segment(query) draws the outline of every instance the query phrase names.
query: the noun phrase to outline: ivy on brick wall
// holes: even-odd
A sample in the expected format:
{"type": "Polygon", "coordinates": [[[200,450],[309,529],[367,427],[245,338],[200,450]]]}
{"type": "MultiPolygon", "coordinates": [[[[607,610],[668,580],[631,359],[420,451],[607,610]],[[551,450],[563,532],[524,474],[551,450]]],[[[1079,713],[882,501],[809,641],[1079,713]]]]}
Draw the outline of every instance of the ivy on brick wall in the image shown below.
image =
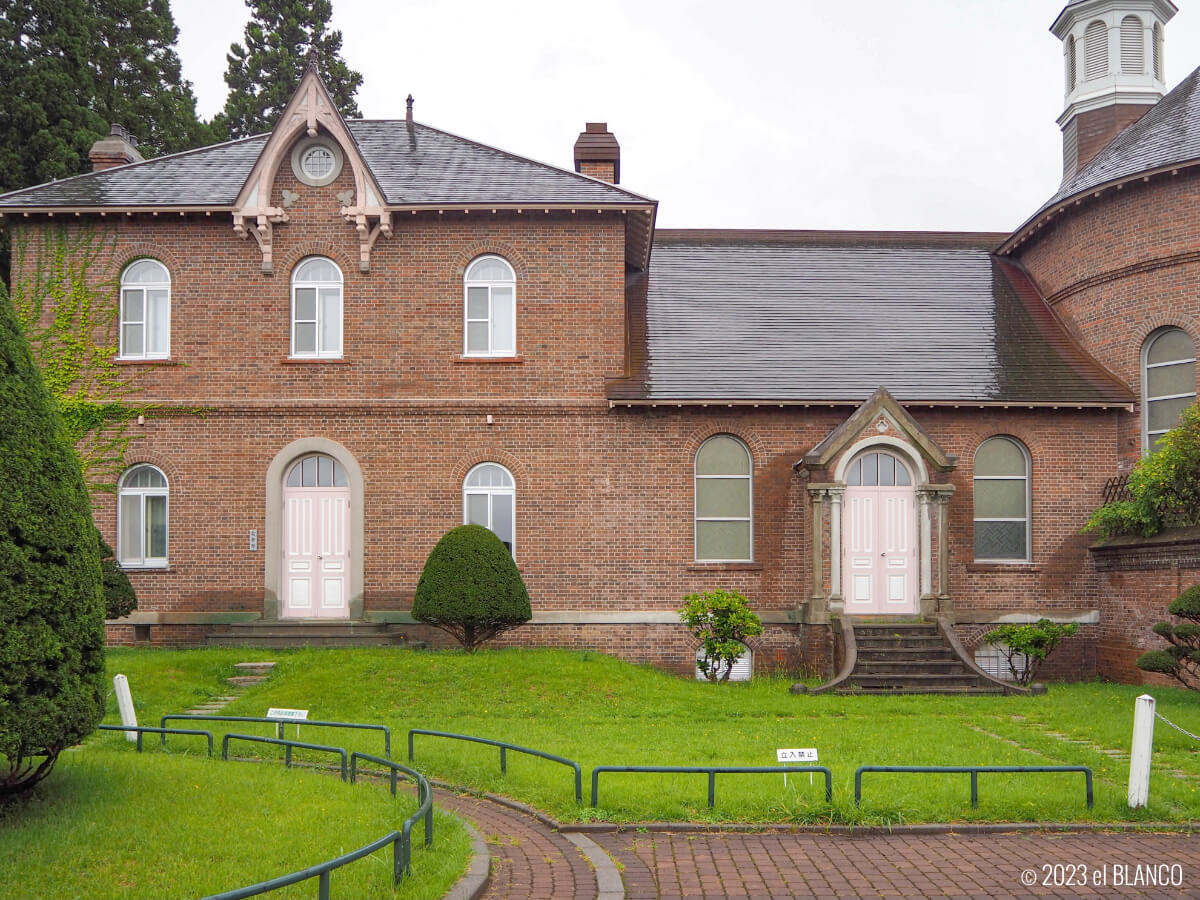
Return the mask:
{"type": "Polygon", "coordinates": [[[1165,528],[1200,526],[1200,405],[1194,405],[1183,412],[1179,425],[1161,438],[1157,451],[1138,461],[1131,472],[1128,485],[1129,498],[1115,501],[1102,506],[1093,513],[1084,530],[1098,533],[1105,538],[1122,535],[1152,536],[1165,528]]]}
{"type": "Polygon", "coordinates": [[[133,401],[138,390],[133,378],[115,364],[118,338],[117,275],[113,272],[115,237],[112,229],[73,229],[60,225],[14,236],[11,284],[2,299],[13,304],[47,385],[58,406],[65,439],[77,449],[89,491],[113,491],[134,434],[131,429],[138,416],[151,413],[150,407],[133,401]]]}

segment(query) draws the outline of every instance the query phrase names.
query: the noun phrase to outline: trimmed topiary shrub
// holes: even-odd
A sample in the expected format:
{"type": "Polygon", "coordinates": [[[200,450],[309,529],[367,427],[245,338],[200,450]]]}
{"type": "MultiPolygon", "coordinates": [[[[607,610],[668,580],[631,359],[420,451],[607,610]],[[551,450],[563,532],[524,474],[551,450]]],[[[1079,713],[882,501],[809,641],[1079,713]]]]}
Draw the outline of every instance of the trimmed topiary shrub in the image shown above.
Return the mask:
{"type": "Polygon", "coordinates": [[[1143,670],[1167,675],[1173,677],[1186,687],[1200,691],[1200,583],[1185,590],[1168,608],[1169,613],[1184,621],[1180,623],[1161,621],[1155,624],[1152,630],[1172,645],[1164,649],[1147,652],[1136,660],[1137,667],[1143,670]]]}
{"type": "Polygon", "coordinates": [[[102,576],[102,586],[105,604],[105,618],[110,619],[118,619],[128,615],[137,608],[137,600],[135,591],[125,572],[116,561],[114,551],[103,539],[98,529],[95,530],[98,544],[102,576]]]}
{"type": "Polygon", "coordinates": [[[0,667],[0,796],[25,791],[49,774],[60,752],[89,734],[102,717],[104,694],[104,610],[98,549],[88,496],[75,452],[63,442],[57,414],[4,290],[0,290],[0,667]]]}
{"type": "Polygon", "coordinates": [[[1032,624],[1012,624],[1000,626],[984,635],[983,640],[996,646],[1005,657],[1014,680],[1019,684],[1026,685],[1032,683],[1037,673],[1046,659],[1064,638],[1076,634],[1079,626],[1075,623],[1057,624],[1043,618],[1032,624]]]}
{"type": "Polygon", "coordinates": [[[702,644],[702,653],[696,662],[708,681],[724,683],[728,681],[734,664],[745,650],[744,643],[746,638],[760,635],[764,632],[760,618],[750,609],[744,596],[737,592],[728,592],[719,589],[711,592],[691,594],[684,598],[684,606],[679,610],[680,620],[702,644]]]}
{"type": "Polygon", "coordinates": [[[464,525],[453,529],[440,539],[429,555],[417,586],[412,612],[415,619],[451,633],[470,654],[481,644],[528,621],[532,614],[528,593],[510,552],[492,531],[479,525],[464,525]]]}

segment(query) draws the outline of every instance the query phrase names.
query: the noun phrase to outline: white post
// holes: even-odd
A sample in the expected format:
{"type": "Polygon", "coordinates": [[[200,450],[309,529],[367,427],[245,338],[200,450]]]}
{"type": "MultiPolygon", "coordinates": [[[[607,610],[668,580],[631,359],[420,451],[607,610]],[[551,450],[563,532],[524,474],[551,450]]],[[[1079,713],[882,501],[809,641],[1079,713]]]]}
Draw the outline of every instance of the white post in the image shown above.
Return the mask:
{"type": "Polygon", "coordinates": [[[1156,701],[1152,696],[1143,694],[1135,700],[1135,713],[1132,739],[1128,793],[1128,805],[1132,808],[1146,807],[1148,801],[1149,781],[1151,765],[1154,722],[1156,701]]]}
{"type": "MultiPolygon", "coordinates": [[[[138,726],[128,681],[125,675],[117,674],[113,680],[122,724],[128,726],[138,726]]],[[[127,740],[132,742],[137,740],[137,732],[126,730],[125,735],[127,740]]]]}

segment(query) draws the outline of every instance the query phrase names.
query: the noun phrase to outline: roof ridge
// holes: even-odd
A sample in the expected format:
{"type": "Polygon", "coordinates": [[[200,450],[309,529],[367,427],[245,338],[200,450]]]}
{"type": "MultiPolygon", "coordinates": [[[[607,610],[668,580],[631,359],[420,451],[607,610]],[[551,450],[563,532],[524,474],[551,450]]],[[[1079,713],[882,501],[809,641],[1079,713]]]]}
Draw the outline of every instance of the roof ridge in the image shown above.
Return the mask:
{"type": "Polygon", "coordinates": [[[922,242],[943,246],[968,246],[972,248],[994,250],[1008,237],[1009,232],[935,231],[922,230],[902,231],[881,229],[877,230],[706,228],[658,228],[655,237],[669,242],[689,240],[768,241],[774,240],[793,242],[801,241],[850,243],[868,241],[909,244],[922,242]]]}
{"type": "Polygon", "coordinates": [[[169,160],[269,136],[270,132],[265,132],[185,150],[98,170],[82,173],[76,175],[28,186],[0,194],[0,199],[10,198],[23,193],[53,185],[101,175],[119,170],[123,171],[145,165],[169,160]]]}

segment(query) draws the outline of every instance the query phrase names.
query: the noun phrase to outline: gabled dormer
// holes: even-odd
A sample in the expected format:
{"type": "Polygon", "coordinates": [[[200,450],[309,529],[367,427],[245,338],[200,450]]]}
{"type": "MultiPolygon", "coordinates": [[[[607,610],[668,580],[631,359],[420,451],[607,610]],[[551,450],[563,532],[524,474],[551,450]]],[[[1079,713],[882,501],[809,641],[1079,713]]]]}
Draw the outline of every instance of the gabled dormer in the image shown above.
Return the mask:
{"type": "Polygon", "coordinates": [[[1063,180],[1068,181],[1119,134],[1166,94],[1164,67],[1164,28],[1178,10],[1170,0],[1074,0],[1063,9],[1050,29],[1063,43],[1065,80],[1065,109],[1058,120],[1064,139],[1063,180]]]}
{"type": "Polygon", "coordinates": [[[348,167],[353,177],[353,189],[337,194],[342,218],[359,234],[359,269],[369,271],[371,249],[379,235],[391,235],[391,215],[381,200],[385,195],[316,69],[315,60],[310,63],[237,196],[233,211],[234,231],[243,238],[253,235],[262,250],[262,272],[273,273],[273,228],[289,221],[288,210],[296,197],[284,189],[278,205],[274,205],[276,176],[287,165],[300,183],[320,188],[333,183],[348,167]]]}

